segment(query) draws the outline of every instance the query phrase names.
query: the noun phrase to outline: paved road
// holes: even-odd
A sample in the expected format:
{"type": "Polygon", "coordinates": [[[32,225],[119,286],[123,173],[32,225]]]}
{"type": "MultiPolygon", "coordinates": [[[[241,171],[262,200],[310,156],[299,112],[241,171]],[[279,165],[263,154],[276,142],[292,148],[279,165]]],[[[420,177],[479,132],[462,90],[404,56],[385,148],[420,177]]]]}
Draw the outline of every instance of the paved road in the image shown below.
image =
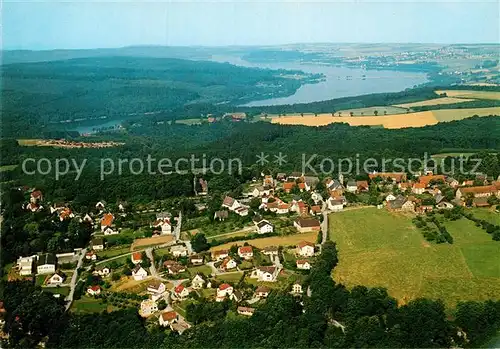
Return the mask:
{"type": "Polygon", "coordinates": [[[149,269],[150,269],[150,273],[153,277],[158,278],[159,276],[156,269],[154,257],[152,252],[153,250],[154,249],[150,247],[145,250],[147,257],[150,259],[151,265],[149,269]]]}
{"type": "Polygon", "coordinates": [[[327,205],[324,201],[322,207],[323,221],[321,224],[322,238],[322,244],[323,244],[327,241],[328,235],[328,218],[329,210],[327,209],[327,205]]]}
{"type": "Polygon", "coordinates": [[[182,223],[182,213],[183,212],[179,211],[179,215],[176,227],[175,226],[174,232],[175,240],[178,241],[180,240],[180,236],[182,223]]]}
{"type": "Polygon", "coordinates": [[[80,251],[80,256],[77,263],[77,266],[72,276],[72,278],[70,284],[70,291],[67,297],[66,298],[67,303],[66,306],[66,312],[70,308],[72,303],[75,289],[77,281],[78,281],[78,270],[83,264],[83,260],[85,256],[87,249],[88,248],[85,248],[80,251]]]}

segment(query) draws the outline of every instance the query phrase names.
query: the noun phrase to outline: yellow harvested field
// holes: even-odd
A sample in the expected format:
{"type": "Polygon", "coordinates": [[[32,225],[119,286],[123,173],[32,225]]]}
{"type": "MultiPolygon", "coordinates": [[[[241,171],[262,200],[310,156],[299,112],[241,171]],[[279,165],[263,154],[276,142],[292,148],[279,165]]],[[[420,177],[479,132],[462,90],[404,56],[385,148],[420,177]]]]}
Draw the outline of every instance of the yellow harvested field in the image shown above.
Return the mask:
{"type": "Polygon", "coordinates": [[[407,114],[401,114],[370,116],[333,116],[330,114],[319,114],[316,116],[309,114],[302,116],[293,115],[293,116],[272,117],[271,122],[276,124],[289,125],[320,126],[324,126],[333,123],[347,123],[352,126],[382,126],[388,129],[397,129],[411,127],[421,127],[429,125],[434,125],[440,122],[445,122],[464,119],[476,115],[481,116],[500,115],[500,107],[491,107],[489,108],[449,109],[409,113],[407,114]]]}
{"type": "Polygon", "coordinates": [[[132,245],[130,250],[134,250],[145,246],[158,245],[168,243],[170,242],[175,238],[171,235],[159,235],[161,236],[157,236],[148,238],[136,239],[132,245]]]}
{"type": "Polygon", "coordinates": [[[476,99],[457,98],[451,97],[441,97],[443,98],[439,98],[421,101],[417,102],[403,104],[393,105],[397,107],[408,108],[424,106],[429,106],[438,105],[449,104],[467,102],[473,101],[476,99]]]}
{"type": "Polygon", "coordinates": [[[444,93],[446,93],[448,97],[468,98],[481,99],[489,99],[500,100],[500,92],[492,91],[484,91],[464,90],[441,90],[437,91],[434,91],[439,94],[444,93]]]}
{"type": "Polygon", "coordinates": [[[342,116],[340,117],[336,116],[332,117],[331,114],[318,114],[318,116],[288,116],[277,118],[273,118],[271,122],[274,123],[286,125],[324,126],[333,123],[347,123],[352,126],[382,126],[389,129],[396,129],[410,127],[420,127],[428,125],[433,125],[438,123],[431,111],[424,111],[426,112],[421,112],[405,114],[368,116],[342,116]]]}
{"type": "Polygon", "coordinates": [[[482,108],[460,109],[447,109],[437,110],[431,111],[438,122],[447,122],[451,121],[460,120],[474,116],[474,115],[483,116],[495,115],[500,116],[500,107],[492,107],[488,108],[482,108]]]}
{"type": "Polygon", "coordinates": [[[315,243],[317,239],[318,233],[316,232],[309,232],[311,233],[306,233],[290,235],[286,236],[277,236],[251,240],[245,240],[232,242],[217,246],[212,247],[209,251],[228,249],[234,245],[242,246],[246,241],[251,245],[260,249],[270,246],[286,246],[297,245],[299,242],[304,241],[315,243]]]}

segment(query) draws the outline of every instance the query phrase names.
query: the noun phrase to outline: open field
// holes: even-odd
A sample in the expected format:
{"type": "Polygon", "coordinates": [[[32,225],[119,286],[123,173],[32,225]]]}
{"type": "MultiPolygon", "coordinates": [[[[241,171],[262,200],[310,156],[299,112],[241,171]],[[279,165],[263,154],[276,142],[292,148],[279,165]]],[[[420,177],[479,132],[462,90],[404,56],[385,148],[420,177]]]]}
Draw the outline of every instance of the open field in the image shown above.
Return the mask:
{"type": "Polygon", "coordinates": [[[149,238],[136,239],[132,245],[132,250],[134,250],[150,246],[159,245],[167,243],[173,241],[174,237],[173,235],[159,235],[161,236],[157,236],[149,238]]]}
{"type": "Polygon", "coordinates": [[[233,284],[239,282],[243,274],[243,272],[233,272],[229,273],[226,273],[218,275],[215,278],[220,281],[229,283],[233,284]]]}
{"type": "Polygon", "coordinates": [[[472,211],[473,215],[477,218],[485,220],[491,223],[496,225],[500,225],[500,213],[495,212],[495,208],[473,208],[472,211]]]}
{"type": "MultiPolygon", "coordinates": [[[[375,111],[377,111],[379,115],[386,115],[405,114],[407,110],[403,107],[393,106],[375,106],[373,107],[358,108],[352,109],[348,109],[340,111],[342,116],[347,116],[352,112],[354,116],[371,116],[375,115],[375,111]]],[[[339,112],[335,113],[338,115],[339,112]]]]}
{"type": "Polygon", "coordinates": [[[464,219],[444,223],[455,241],[453,245],[444,244],[438,245],[426,242],[411,222],[411,216],[373,209],[347,211],[330,215],[330,236],[338,245],[340,261],[334,272],[334,278],[349,287],[360,285],[384,287],[388,289],[389,293],[403,303],[419,297],[442,299],[447,305],[452,306],[459,300],[471,300],[500,299],[500,265],[497,258],[500,253],[500,244],[492,241],[491,237],[469,220],[464,219]]]}
{"type": "Polygon", "coordinates": [[[408,108],[424,106],[429,106],[438,105],[449,104],[467,102],[474,101],[475,99],[460,98],[450,97],[440,97],[442,98],[437,98],[423,101],[410,103],[394,105],[395,107],[408,108]]]}
{"type": "Polygon", "coordinates": [[[127,246],[122,246],[110,248],[102,251],[97,252],[97,256],[101,259],[105,259],[113,257],[124,254],[130,252],[130,245],[125,245],[127,246]]]}
{"type": "Polygon", "coordinates": [[[444,93],[446,93],[448,97],[468,98],[479,99],[489,99],[500,100],[500,92],[492,91],[484,91],[464,90],[442,90],[438,91],[434,91],[439,94],[444,93]]]}
{"type": "Polygon", "coordinates": [[[434,125],[440,122],[459,120],[477,115],[479,116],[500,115],[500,107],[492,107],[490,108],[449,109],[418,112],[403,114],[368,116],[333,116],[330,114],[318,114],[318,116],[311,115],[272,117],[271,122],[279,124],[288,125],[323,126],[333,123],[347,123],[352,126],[382,126],[389,129],[397,129],[409,127],[421,127],[429,125],[434,125]]]}
{"type": "Polygon", "coordinates": [[[210,249],[211,251],[216,250],[228,249],[234,245],[242,246],[246,241],[251,245],[260,249],[265,247],[272,246],[286,246],[297,245],[299,242],[304,241],[315,243],[317,238],[318,234],[317,232],[311,232],[309,233],[296,234],[285,236],[276,236],[257,239],[249,240],[245,240],[227,243],[219,246],[215,246],[210,249]]]}
{"type": "Polygon", "coordinates": [[[204,265],[199,265],[201,266],[196,266],[188,268],[189,273],[193,276],[197,273],[201,273],[205,275],[206,276],[210,275],[212,273],[212,269],[210,266],[204,265]]]}
{"type": "Polygon", "coordinates": [[[460,153],[456,152],[458,153],[443,153],[435,154],[431,155],[431,158],[438,159],[443,159],[447,157],[462,157],[467,158],[476,153],[460,153]]]}
{"type": "Polygon", "coordinates": [[[500,115],[500,107],[492,107],[488,108],[482,108],[460,109],[444,109],[431,111],[438,122],[447,122],[451,121],[460,120],[477,115],[479,116],[500,115]]]}

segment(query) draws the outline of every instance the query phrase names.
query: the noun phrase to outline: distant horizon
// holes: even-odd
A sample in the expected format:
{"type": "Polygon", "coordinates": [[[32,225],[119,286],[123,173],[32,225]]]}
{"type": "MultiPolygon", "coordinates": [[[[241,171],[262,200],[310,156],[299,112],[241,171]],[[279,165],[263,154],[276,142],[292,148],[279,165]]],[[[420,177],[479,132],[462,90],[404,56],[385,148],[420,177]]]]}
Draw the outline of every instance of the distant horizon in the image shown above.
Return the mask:
{"type": "Polygon", "coordinates": [[[496,46],[500,47],[500,43],[494,42],[477,42],[445,43],[417,42],[297,42],[295,43],[271,44],[232,45],[171,45],[149,44],[134,44],[123,46],[95,47],[69,48],[63,47],[43,49],[7,48],[0,48],[0,51],[51,51],[66,50],[70,51],[87,50],[100,50],[119,49],[144,47],[155,48],[238,48],[269,47],[297,46],[298,45],[378,45],[423,45],[446,46],[459,46],[463,45],[472,46],[479,46],[483,45],[496,46]]]}
{"type": "Polygon", "coordinates": [[[50,0],[26,2],[22,0],[4,0],[2,11],[2,45],[5,50],[34,50],[119,48],[140,45],[183,47],[223,47],[280,46],[298,43],[371,43],[375,44],[392,43],[419,43],[445,45],[468,43],[500,43],[499,1],[494,0],[433,0],[422,2],[411,0],[317,0],[283,1],[197,0],[154,0],[146,2],[114,1],[95,0],[86,2],[79,0],[50,0]]]}

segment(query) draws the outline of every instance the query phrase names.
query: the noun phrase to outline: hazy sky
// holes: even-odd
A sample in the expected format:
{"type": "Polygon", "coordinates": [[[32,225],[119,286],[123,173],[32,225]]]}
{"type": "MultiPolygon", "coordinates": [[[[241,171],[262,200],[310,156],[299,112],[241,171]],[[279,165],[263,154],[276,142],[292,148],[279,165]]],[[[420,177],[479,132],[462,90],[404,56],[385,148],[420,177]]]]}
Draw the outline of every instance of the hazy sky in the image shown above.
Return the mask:
{"type": "Polygon", "coordinates": [[[202,45],[206,46],[275,44],[306,42],[414,42],[437,43],[470,43],[485,42],[496,43],[500,42],[499,0],[475,1],[409,1],[405,0],[391,1],[346,0],[342,1],[240,1],[236,0],[216,1],[103,1],[82,0],[78,1],[21,1],[5,0],[2,9],[2,37],[4,49],[38,49],[116,47],[144,44],[165,45],[202,45]]]}

